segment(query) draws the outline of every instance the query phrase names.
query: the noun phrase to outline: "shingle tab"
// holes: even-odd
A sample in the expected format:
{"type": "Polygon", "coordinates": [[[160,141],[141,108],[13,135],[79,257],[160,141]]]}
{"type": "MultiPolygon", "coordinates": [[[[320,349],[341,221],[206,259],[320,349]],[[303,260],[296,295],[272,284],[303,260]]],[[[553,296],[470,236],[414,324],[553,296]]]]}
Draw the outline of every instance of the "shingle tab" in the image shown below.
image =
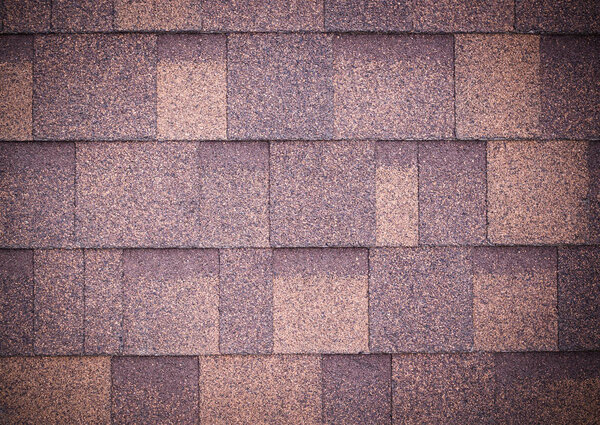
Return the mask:
{"type": "Polygon", "coordinates": [[[52,0],[3,0],[3,31],[12,33],[31,32],[45,32],[50,30],[51,22],[51,6],[52,0]]]}
{"type": "Polygon", "coordinates": [[[332,36],[327,34],[249,34],[229,35],[228,40],[228,119],[229,139],[308,139],[315,140],[332,137],[333,97],[333,86],[332,81],[333,69],[332,36]]]}
{"type": "Polygon", "coordinates": [[[148,425],[169,423],[178,424],[198,424],[199,419],[198,406],[198,360],[194,357],[113,357],[112,364],[112,419],[114,424],[122,424],[143,423],[148,425]]]}
{"type": "Polygon", "coordinates": [[[548,351],[557,349],[558,335],[556,256],[556,248],[530,247],[515,248],[511,247],[487,247],[473,249],[473,259],[474,287],[473,316],[475,332],[474,342],[476,350],[489,351],[548,351]]]}
{"type": "Polygon", "coordinates": [[[516,31],[535,32],[579,33],[600,32],[600,3],[596,1],[584,0],[518,0],[516,3],[516,31]]]}
{"type": "Polygon", "coordinates": [[[370,250],[370,284],[369,288],[370,302],[370,344],[371,352],[429,352],[471,350],[473,338],[472,311],[472,280],[468,248],[439,248],[378,248],[370,250]]]}
{"type": "Polygon", "coordinates": [[[54,31],[75,32],[102,31],[111,31],[113,28],[113,0],[52,0],[52,28],[54,31]]]}
{"type": "Polygon", "coordinates": [[[377,1],[365,0],[325,0],[324,20],[325,24],[325,29],[331,31],[411,31],[413,24],[413,19],[412,1],[404,0],[381,0],[377,1]]]}
{"type": "Polygon", "coordinates": [[[321,370],[319,357],[313,356],[291,356],[225,356],[200,358],[200,419],[202,424],[228,425],[257,424],[273,424],[288,423],[312,425],[321,424],[321,370]]]}
{"type": "Polygon", "coordinates": [[[34,348],[36,354],[63,355],[83,354],[84,336],[84,275],[83,250],[35,250],[34,255],[35,299],[35,335],[34,348]]]}
{"type": "Polygon", "coordinates": [[[0,205],[3,212],[0,216],[0,228],[4,229],[0,234],[0,245],[4,247],[66,247],[73,244],[74,178],[75,180],[74,145],[69,143],[46,143],[0,143],[0,205]]]}
{"type": "Polygon", "coordinates": [[[0,315],[2,319],[0,325],[0,355],[33,355],[34,325],[34,293],[33,270],[33,252],[29,250],[0,250],[0,292],[2,296],[0,303],[0,315]]]}
{"type": "Polygon", "coordinates": [[[421,243],[437,245],[458,245],[481,244],[485,242],[486,232],[486,149],[485,143],[475,142],[429,142],[419,144],[419,238],[421,243]]]}
{"type": "Polygon", "coordinates": [[[518,138],[536,137],[539,133],[540,107],[540,62],[539,37],[531,35],[497,34],[467,34],[456,36],[456,127],[457,137],[467,139],[518,138]]]}
{"type": "Polygon", "coordinates": [[[390,424],[391,376],[391,359],[389,355],[328,355],[322,357],[322,366],[323,416],[325,424],[345,425],[359,424],[390,424]]]}
{"type": "Polygon", "coordinates": [[[228,249],[220,251],[220,302],[219,306],[220,316],[220,353],[271,353],[273,348],[273,294],[272,251],[265,249],[228,249]]]}
{"type": "Polygon", "coordinates": [[[453,49],[451,36],[389,35],[335,35],[334,40],[334,137],[345,139],[351,138],[366,139],[436,139],[452,137],[454,124],[453,111],[453,49]]]}
{"type": "Polygon", "coordinates": [[[514,0],[415,0],[414,7],[414,27],[416,31],[439,32],[501,32],[513,30],[514,14],[514,0]]]}
{"type": "Polygon", "coordinates": [[[273,251],[273,299],[274,353],[359,353],[368,351],[368,278],[367,251],[363,249],[284,249],[273,251]]]}
{"type": "Polygon", "coordinates": [[[33,124],[34,138],[48,140],[99,140],[147,139],[155,137],[156,117],[156,37],[152,35],[126,34],[84,34],[80,35],[50,35],[35,37],[33,124]]]}
{"type": "Polygon", "coordinates": [[[182,31],[199,30],[201,27],[202,15],[202,0],[114,0],[114,21],[115,29],[125,31],[182,31]]]}
{"type": "Polygon", "coordinates": [[[218,350],[219,312],[218,252],[214,250],[188,250],[174,249],[160,250],[146,249],[144,250],[126,250],[123,255],[124,281],[124,316],[123,321],[124,343],[124,352],[128,354],[147,355],[200,354],[216,354],[218,350]]]}
{"type": "Polygon", "coordinates": [[[375,233],[375,184],[374,144],[370,142],[276,142],[271,144],[271,184],[270,188],[271,204],[271,243],[275,246],[343,246],[368,245],[374,243],[375,233]]]}

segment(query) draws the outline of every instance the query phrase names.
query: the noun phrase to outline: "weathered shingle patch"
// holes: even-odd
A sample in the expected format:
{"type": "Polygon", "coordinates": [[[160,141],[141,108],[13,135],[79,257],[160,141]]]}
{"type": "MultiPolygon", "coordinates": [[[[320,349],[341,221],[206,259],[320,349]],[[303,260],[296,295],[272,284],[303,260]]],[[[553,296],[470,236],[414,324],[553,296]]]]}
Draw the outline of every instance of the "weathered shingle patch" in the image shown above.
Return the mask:
{"type": "Polygon", "coordinates": [[[35,37],[33,120],[34,139],[66,140],[133,140],[154,138],[156,131],[156,37],[152,35],[126,34],[86,34],[82,35],[52,35],[35,37]]]}
{"type": "Polygon", "coordinates": [[[12,33],[31,32],[45,32],[50,30],[51,23],[50,21],[52,0],[2,0],[3,12],[3,31],[12,33]]]}
{"type": "Polygon", "coordinates": [[[414,27],[415,31],[438,32],[498,32],[509,31],[513,29],[514,15],[513,9],[515,0],[425,0],[415,0],[414,7],[414,27]]]}
{"type": "Polygon", "coordinates": [[[111,31],[113,28],[113,0],[52,0],[52,28],[54,31],[75,32],[102,31],[111,31]]]}
{"type": "Polygon", "coordinates": [[[332,76],[333,72],[332,36],[325,34],[249,34],[229,35],[228,40],[228,116],[229,139],[315,139],[332,138],[333,94],[332,76]]]}
{"type": "Polygon", "coordinates": [[[198,424],[199,419],[198,404],[198,360],[194,357],[112,357],[112,424],[130,424],[134,423],[155,424],[175,423],[188,424],[198,424]]]}
{"type": "Polygon", "coordinates": [[[452,36],[380,35],[336,35],[333,40],[334,50],[334,92],[335,138],[380,139],[439,139],[452,137],[454,124],[453,111],[453,50],[452,36]]]}
{"type": "Polygon", "coordinates": [[[127,31],[178,31],[199,30],[201,27],[202,13],[202,0],[114,0],[114,24],[116,30],[127,31]]]}
{"type": "Polygon", "coordinates": [[[600,32],[600,3],[596,1],[584,0],[520,0],[516,2],[516,30],[527,32],[544,32],[573,33],[600,32]]]}
{"type": "Polygon", "coordinates": [[[324,0],[325,4],[324,19],[326,30],[335,31],[410,31],[412,28],[412,5],[410,1],[402,0],[383,0],[379,1],[361,0],[324,0]]]}

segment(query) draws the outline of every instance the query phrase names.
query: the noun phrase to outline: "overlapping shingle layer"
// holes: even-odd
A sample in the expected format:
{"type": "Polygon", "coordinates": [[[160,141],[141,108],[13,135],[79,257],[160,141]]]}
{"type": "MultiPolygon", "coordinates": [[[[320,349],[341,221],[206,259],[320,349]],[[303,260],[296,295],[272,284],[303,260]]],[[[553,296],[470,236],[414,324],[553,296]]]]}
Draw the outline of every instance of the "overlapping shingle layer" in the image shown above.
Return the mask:
{"type": "Polygon", "coordinates": [[[600,2],[589,0],[398,0],[227,1],[223,0],[0,0],[0,424],[130,423],[239,424],[455,424],[600,423],[600,2]]]}

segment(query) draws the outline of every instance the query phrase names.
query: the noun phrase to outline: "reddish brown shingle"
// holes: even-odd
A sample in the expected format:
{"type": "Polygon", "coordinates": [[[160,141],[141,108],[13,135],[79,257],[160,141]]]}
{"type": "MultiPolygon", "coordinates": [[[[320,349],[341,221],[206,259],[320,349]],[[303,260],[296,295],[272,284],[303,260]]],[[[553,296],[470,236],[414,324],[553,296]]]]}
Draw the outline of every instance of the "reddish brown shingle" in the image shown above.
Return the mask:
{"type": "Polygon", "coordinates": [[[334,40],[334,138],[420,139],[433,139],[448,138],[452,136],[454,123],[453,112],[453,57],[452,36],[381,35],[335,35],[334,40]]]}
{"type": "Polygon", "coordinates": [[[114,0],[114,24],[116,30],[127,31],[178,31],[199,30],[201,27],[202,13],[202,0],[114,0]]]}
{"type": "Polygon", "coordinates": [[[377,1],[363,0],[324,0],[325,4],[324,19],[326,30],[333,31],[408,31],[412,30],[412,20],[413,14],[411,1],[401,0],[381,0],[377,1]]]}
{"type": "Polygon", "coordinates": [[[516,28],[518,31],[531,32],[546,32],[573,33],[600,32],[600,3],[596,1],[584,0],[520,0],[516,2],[516,28]]]}
{"type": "Polygon", "coordinates": [[[438,32],[501,32],[513,30],[514,14],[514,0],[415,0],[414,7],[414,27],[415,31],[438,32]]]}
{"type": "Polygon", "coordinates": [[[45,32],[50,30],[51,6],[53,0],[3,0],[3,30],[6,32],[45,32]]]}
{"type": "Polygon", "coordinates": [[[52,29],[55,31],[76,32],[99,31],[111,31],[113,28],[113,0],[52,0],[52,29]]]}

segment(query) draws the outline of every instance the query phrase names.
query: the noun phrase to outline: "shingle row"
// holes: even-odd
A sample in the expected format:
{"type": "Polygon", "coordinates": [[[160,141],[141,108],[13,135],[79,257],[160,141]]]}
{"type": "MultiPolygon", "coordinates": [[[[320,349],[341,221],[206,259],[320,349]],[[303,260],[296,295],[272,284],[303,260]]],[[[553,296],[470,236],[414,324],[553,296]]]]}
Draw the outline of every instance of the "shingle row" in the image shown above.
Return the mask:
{"type": "Polygon", "coordinates": [[[494,0],[490,1],[446,0],[441,1],[425,0],[372,1],[368,0],[301,0],[290,3],[282,0],[264,2],[253,0],[234,2],[221,0],[3,0],[4,5],[0,19],[0,28],[7,32],[165,31],[204,31],[208,32],[239,31],[249,32],[280,31],[316,31],[323,30],[344,31],[489,32],[561,32],[574,33],[599,31],[600,9],[596,2],[588,0],[494,0]]]}
{"type": "Polygon", "coordinates": [[[600,240],[599,214],[600,168],[599,142],[567,141],[434,141],[430,142],[300,141],[290,142],[7,142],[0,144],[0,203],[2,207],[0,248],[104,248],[349,247],[440,245],[522,245],[597,244],[600,240]]]}
{"type": "Polygon", "coordinates": [[[4,83],[0,92],[0,140],[149,140],[430,139],[520,139],[541,138],[600,139],[600,116],[598,78],[600,54],[598,36],[549,36],[501,34],[427,35],[340,35],[304,33],[300,34],[161,35],[143,34],[97,34],[0,37],[0,72],[4,83]]]}
{"type": "Polygon", "coordinates": [[[499,354],[377,355],[169,357],[106,357],[0,358],[0,392],[3,402],[3,418],[12,423],[64,423],[79,422],[103,424],[139,423],[236,424],[256,423],[351,424],[418,424],[431,421],[447,423],[594,423],[600,413],[600,356],[596,353],[503,353],[499,354]]]}
{"type": "Polygon", "coordinates": [[[599,305],[600,248],[591,247],[535,247],[437,248],[252,249],[36,250],[0,250],[3,299],[1,313],[3,318],[0,351],[1,355],[37,355],[112,354],[167,355],[254,353],[354,353],[594,350],[600,349],[599,305]]]}

